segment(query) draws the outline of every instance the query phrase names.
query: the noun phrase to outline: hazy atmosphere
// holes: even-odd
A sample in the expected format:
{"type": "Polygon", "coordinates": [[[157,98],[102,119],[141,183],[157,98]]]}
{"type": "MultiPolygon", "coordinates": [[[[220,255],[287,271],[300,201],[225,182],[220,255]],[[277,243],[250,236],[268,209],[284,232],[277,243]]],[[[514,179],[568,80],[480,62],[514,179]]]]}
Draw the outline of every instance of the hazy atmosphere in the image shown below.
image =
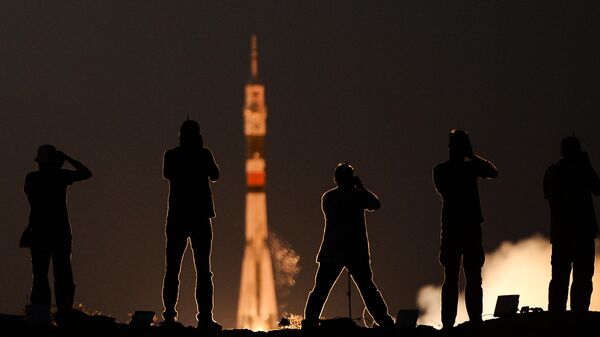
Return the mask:
{"type": "MultiPolygon", "coordinates": [[[[456,1],[0,1],[0,135],[4,163],[0,169],[0,313],[23,313],[31,285],[29,251],[18,247],[19,235],[27,224],[29,208],[22,186],[27,173],[38,168],[33,160],[39,144],[49,143],[87,165],[95,173],[91,179],[69,188],[68,205],[73,234],[73,263],[76,302],[125,322],[134,310],[162,311],[161,290],[164,270],[165,224],[168,184],[161,174],[163,152],[177,145],[177,131],[187,115],[199,122],[206,146],[210,147],[221,170],[221,179],[212,186],[216,209],[212,255],[215,289],[214,317],[227,329],[235,326],[245,226],[245,150],[242,113],[245,85],[249,77],[250,35],[258,34],[260,77],[266,87],[267,121],[266,154],[268,224],[288,258],[298,255],[300,272],[278,289],[280,313],[301,314],[317,268],[315,261],[324,226],[320,203],[321,193],[334,186],[333,171],[337,163],[349,160],[367,188],[379,196],[382,208],[366,216],[375,279],[393,315],[401,308],[416,308],[422,287],[440,285],[444,277],[438,261],[441,201],[431,182],[432,166],[448,158],[448,131],[454,127],[469,131],[474,151],[492,161],[500,171],[497,179],[479,183],[483,213],[484,246],[487,254],[507,253],[515,263],[489,263],[484,271],[484,315],[492,313],[496,292],[524,293],[528,289],[519,287],[521,273],[535,273],[535,297],[524,296],[522,305],[542,306],[549,279],[549,211],[541,189],[545,168],[560,158],[560,140],[575,133],[598,171],[600,164],[600,95],[600,4],[580,1],[456,1]],[[515,278],[499,280],[494,266],[515,278]],[[510,255],[510,249],[530,249],[533,253],[510,255]]],[[[194,325],[194,269],[189,251],[183,265],[178,308],[182,322],[194,325]]],[[[346,282],[344,273],[322,312],[325,317],[347,316],[346,282]]],[[[353,316],[360,317],[363,305],[353,289],[353,316]]],[[[591,310],[600,310],[598,290],[594,291],[591,310]]]]}

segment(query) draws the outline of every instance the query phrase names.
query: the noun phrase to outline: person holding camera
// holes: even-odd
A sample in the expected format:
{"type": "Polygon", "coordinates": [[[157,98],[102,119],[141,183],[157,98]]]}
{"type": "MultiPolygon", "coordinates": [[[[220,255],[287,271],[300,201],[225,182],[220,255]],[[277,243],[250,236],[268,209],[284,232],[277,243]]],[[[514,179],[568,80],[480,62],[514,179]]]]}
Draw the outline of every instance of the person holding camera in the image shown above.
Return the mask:
{"type": "Polygon", "coordinates": [[[204,146],[199,124],[192,120],[187,120],[182,123],[179,133],[179,146],[164,152],[163,171],[163,177],[169,181],[168,207],[166,225],[166,265],[162,291],[164,309],[163,316],[166,324],[175,324],[177,316],[176,307],[179,289],[179,277],[182,259],[187,246],[188,238],[190,239],[193,252],[196,275],[196,286],[195,293],[197,308],[197,328],[209,332],[222,331],[222,326],[213,320],[213,284],[210,258],[212,245],[212,227],[211,218],[215,217],[214,204],[210,184],[219,179],[219,169],[210,149],[204,146]]]}
{"type": "Polygon", "coordinates": [[[591,194],[600,195],[600,180],[592,166],[586,152],[582,151],[580,141],[574,137],[565,137],[561,143],[561,154],[563,158],[556,163],[548,167],[544,176],[543,186],[544,196],[548,201],[550,210],[552,255],[551,256],[552,276],[549,286],[549,311],[560,312],[565,311],[569,290],[569,284],[571,269],[573,273],[573,280],[570,292],[570,306],[572,311],[588,312],[593,288],[592,278],[594,272],[595,250],[595,239],[598,235],[598,228],[591,194]]]}
{"type": "Polygon", "coordinates": [[[346,162],[338,165],[335,170],[334,177],[337,187],[325,192],[322,197],[322,209],[325,219],[325,228],[320,249],[316,260],[318,264],[314,287],[310,293],[305,308],[305,317],[302,325],[303,329],[317,328],[322,310],[330,291],[343,269],[347,269],[359,289],[363,300],[371,315],[379,326],[387,328],[393,327],[394,323],[393,319],[388,313],[388,309],[382,295],[373,281],[373,276],[370,263],[370,255],[365,216],[365,210],[372,211],[380,209],[380,202],[376,195],[364,187],[360,179],[354,175],[353,167],[346,162]]]}
{"type": "Polygon", "coordinates": [[[477,178],[496,178],[498,174],[496,167],[490,162],[474,154],[467,132],[453,129],[449,134],[449,160],[435,165],[433,172],[433,179],[436,190],[442,199],[440,263],[444,268],[444,280],[442,288],[441,312],[443,329],[447,329],[453,327],[456,318],[458,301],[458,285],[462,259],[466,282],[465,289],[465,298],[468,315],[471,322],[481,322],[482,318],[483,295],[481,271],[485,258],[482,242],[482,232],[481,225],[484,221],[481,209],[477,182],[477,178]]]}
{"type": "Polygon", "coordinates": [[[38,147],[36,161],[39,167],[37,171],[31,172],[26,176],[24,188],[30,207],[28,231],[27,239],[21,238],[21,247],[30,247],[33,277],[33,281],[28,310],[28,319],[34,323],[43,324],[49,322],[51,294],[48,278],[50,259],[53,263],[54,281],[54,287],[57,310],[54,320],[60,325],[65,323],[73,309],[75,287],[71,264],[72,235],[66,203],[67,191],[68,186],[78,181],[89,179],[92,175],[91,171],[83,164],[59,151],[52,145],[46,144],[38,147]],[[61,168],[65,162],[69,163],[75,170],[61,168]]]}

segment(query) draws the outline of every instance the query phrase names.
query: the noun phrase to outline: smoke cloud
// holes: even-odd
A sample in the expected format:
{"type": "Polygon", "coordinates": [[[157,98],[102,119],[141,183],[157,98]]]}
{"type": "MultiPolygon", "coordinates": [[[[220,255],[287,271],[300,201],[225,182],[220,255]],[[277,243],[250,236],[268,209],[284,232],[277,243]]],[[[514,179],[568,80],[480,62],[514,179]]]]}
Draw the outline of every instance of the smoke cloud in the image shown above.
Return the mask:
{"type": "MultiPolygon", "coordinates": [[[[547,298],[548,284],[551,278],[551,267],[550,263],[551,251],[551,245],[547,238],[538,235],[516,242],[503,242],[497,250],[486,255],[486,261],[482,270],[484,298],[483,313],[483,320],[493,318],[493,314],[497,296],[509,294],[520,294],[519,308],[524,306],[537,307],[547,310],[547,298]]],[[[417,298],[417,302],[421,312],[418,324],[441,327],[441,286],[427,285],[420,289],[417,298]]],[[[460,291],[459,302],[456,324],[459,324],[468,320],[464,298],[464,291],[460,291]]],[[[596,287],[600,287],[600,247],[597,242],[596,250],[595,269],[593,282],[596,287]]],[[[600,290],[596,289],[592,295],[590,310],[600,311],[600,290]]]]}
{"type": "Polygon", "coordinates": [[[301,270],[300,263],[300,256],[291,248],[291,244],[280,238],[274,233],[270,232],[269,235],[269,244],[273,262],[275,281],[277,289],[278,301],[280,305],[280,311],[284,311],[285,303],[285,298],[289,293],[290,288],[294,286],[296,282],[296,277],[301,270]]]}

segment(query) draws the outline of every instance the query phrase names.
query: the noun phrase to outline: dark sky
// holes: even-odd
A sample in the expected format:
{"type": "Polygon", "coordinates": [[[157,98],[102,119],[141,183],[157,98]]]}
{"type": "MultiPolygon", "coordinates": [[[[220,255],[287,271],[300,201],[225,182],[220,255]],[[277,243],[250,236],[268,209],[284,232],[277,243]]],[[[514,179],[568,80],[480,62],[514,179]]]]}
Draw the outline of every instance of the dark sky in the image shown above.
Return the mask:
{"type": "MultiPolygon", "coordinates": [[[[88,165],[94,173],[92,180],[72,186],[68,203],[74,238],[73,260],[78,302],[124,321],[133,310],[162,310],[161,289],[164,264],[164,223],[168,186],[161,176],[162,152],[176,145],[178,127],[187,114],[199,121],[207,145],[212,148],[223,174],[213,189],[218,216],[214,219],[213,264],[215,287],[215,318],[226,327],[234,327],[244,238],[244,141],[242,125],[243,88],[249,76],[249,38],[253,32],[259,34],[260,74],[266,85],[268,112],[267,158],[269,227],[300,255],[302,268],[295,286],[280,301],[288,312],[300,314],[313,283],[316,255],[322,234],[321,193],[333,186],[332,173],[337,162],[350,161],[365,184],[381,198],[382,209],[367,216],[375,278],[392,312],[414,306],[419,287],[442,280],[442,271],[437,261],[440,201],[431,183],[431,166],[447,157],[447,131],[453,127],[469,130],[475,151],[493,161],[501,172],[498,180],[479,183],[485,218],[484,241],[487,252],[495,249],[502,241],[520,239],[536,233],[548,234],[548,211],[540,189],[545,166],[558,159],[560,138],[575,132],[595,164],[600,165],[600,95],[600,10],[596,2],[562,1],[139,1],[0,1],[0,140],[3,164],[0,169],[0,271],[0,312],[21,313],[25,305],[31,281],[28,251],[17,247],[18,236],[27,223],[28,205],[22,188],[26,173],[37,168],[33,160],[38,144],[50,143],[88,165]]],[[[179,306],[183,322],[192,324],[194,313],[192,255],[186,255],[179,306]]],[[[323,313],[329,317],[346,315],[345,281],[338,284],[323,313]]]]}

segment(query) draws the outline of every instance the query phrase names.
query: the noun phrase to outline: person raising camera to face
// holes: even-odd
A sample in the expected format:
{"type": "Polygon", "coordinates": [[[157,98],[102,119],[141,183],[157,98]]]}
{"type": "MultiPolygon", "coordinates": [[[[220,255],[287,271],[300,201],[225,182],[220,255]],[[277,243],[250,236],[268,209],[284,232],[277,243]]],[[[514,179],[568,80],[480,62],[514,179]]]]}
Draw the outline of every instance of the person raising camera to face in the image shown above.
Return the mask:
{"type": "Polygon", "coordinates": [[[545,173],[543,183],[544,196],[548,202],[550,210],[550,238],[552,246],[551,262],[552,276],[549,286],[548,307],[549,311],[562,312],[566,310],[571,272],[572,272],[572,283],[570,289],[570,306],[572,311],[585,312],[589,310],[593,286],[592,278],[594,273],[595,249],[595,240],[599,233],[593,204],[592,195],[600,195],[600,179],[592,166],[587,153],[583,151],[579,139],[571,136],[564,138],[561,142],[561,152],[562,159],[548,167],[545,173]]]}
{"type": "Polygon", "coordinates": [[[473,323],[482,322],[483,295],[481,269],[484,264],[485,256],[482,239],[482,225],[484,220],[479,198],[478,179],[490,179],[498,177],[498,170],[491,162],[479,156],[474,154],[469,136],[466,131],[454,129],[450,131],[448,144],[449,160],[434,165],[433,174],[433,180],[435,188],[442,200],[442,206],[439,262],[444,267],[444,282],[442,288],[441,312],[443,329],[453,328],[456,319],[459,290],[459,277],[461,269],[461,262],[465,277],[465,299],[469,320],[473,323]]]}
{"type": "Polygon", "coordinates": [[[26,176],[24,190],[27,196],[30,207],[29,220],[29,227],[31,231],[30,240],[24,246],[30,247],[33,273],[33,281],[30,299],[31,303],[28,309],[28,320],[34,324],[45,324],[49,319],[51,299],[51,293],[48,278],[49,264],[52,259],[54,275],[54,286],[57,310],[55,317],[56,323],[60,325],[67,323],[73,307],[75,287],[71,265],[71,247],[72,237],[66,201],[68,187],[75,182],[89,179],[92,175],[91,171],[83,164],[60,151],[50,144],[39,146],[35,160],[40,168],[36,171],[31,172],[26,176]],[[75,170],[61,168],[65,162],[69,163],[75,170]]]}
{"type": "Polygon", "coordinates": [[[322,209],[325,219],[325,228],[321,246],[317,257],[318,269],[315,279],[315,285],[309,295],[305,309],[305,318],[303,322],[303,329],[310,329],[318,326],[321,313],[330,291],[338,277],[344,268],[348,270],[359,290],[367,308],[379,326],[387,328],[393,327],[394,321],[388,313],[388,309],[382,295],[373,281],[373,276],[370,263],[370,254],[365,217],[365,210],[372,211],[380,209],[380,202],[376,195],[364,187],[360,179],[354,175],[353,167],[346,162],[337,165],[334,176],[337,187],[325,192],[322,197],[322,209]]]}

